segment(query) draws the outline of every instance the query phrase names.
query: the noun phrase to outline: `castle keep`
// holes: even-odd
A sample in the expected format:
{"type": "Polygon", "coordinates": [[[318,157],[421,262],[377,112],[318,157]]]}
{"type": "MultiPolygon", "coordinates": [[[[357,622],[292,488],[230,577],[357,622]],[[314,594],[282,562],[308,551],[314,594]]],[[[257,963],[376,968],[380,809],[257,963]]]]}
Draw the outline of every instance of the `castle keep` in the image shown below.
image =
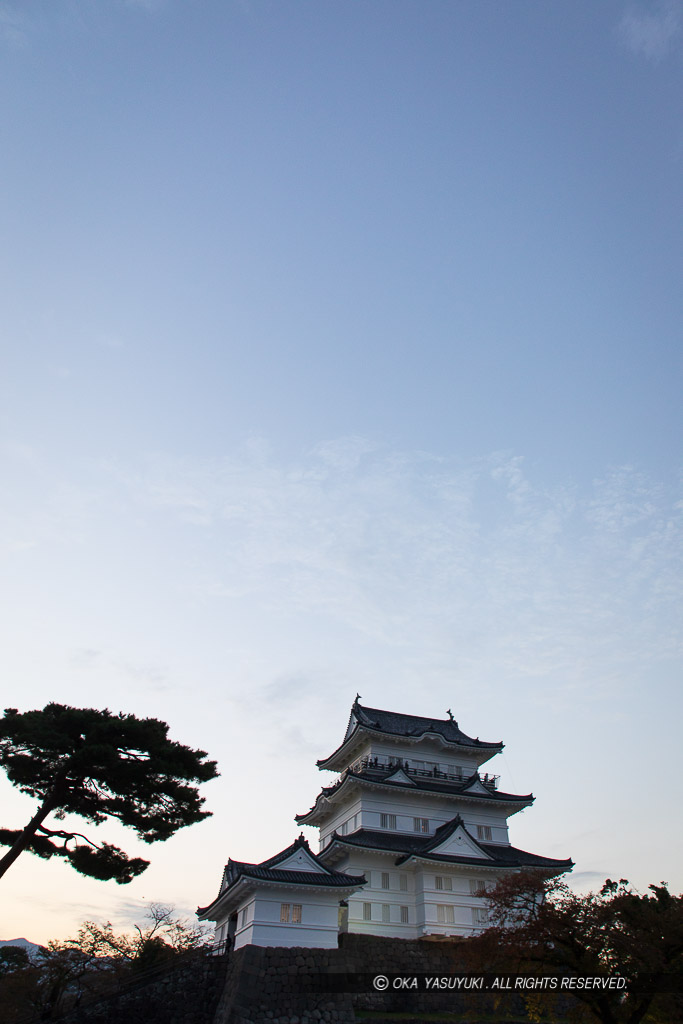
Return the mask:
{"type": "Polygon", "coordinates": [[[322,788],[309,812],[295,816],[298,824],[317,826],[320,831],[319,851],[315,854],[302,836],[283,852],[257,865],[229,860],[215,901],[198,911],[199,918],[216,922],[216,941],[232,940],[236,948],[244,945],[336,947],[339,931],[412,939],[428,936],[469,935],[487,926],[485,892],[507,873],[535,869],[554,875],[572,869],[573,861],[549,858],[518,849],[509,843],[508,818],[533,803],[534,797],[500,791],[497,776],[480,770],[503,749],[503,742],[487,742],[465,735],[449,710],[447,719],[434,719],[364,707],[356,697],[341,745],[317,766],[338,776],[332,784],[322,788]]]}

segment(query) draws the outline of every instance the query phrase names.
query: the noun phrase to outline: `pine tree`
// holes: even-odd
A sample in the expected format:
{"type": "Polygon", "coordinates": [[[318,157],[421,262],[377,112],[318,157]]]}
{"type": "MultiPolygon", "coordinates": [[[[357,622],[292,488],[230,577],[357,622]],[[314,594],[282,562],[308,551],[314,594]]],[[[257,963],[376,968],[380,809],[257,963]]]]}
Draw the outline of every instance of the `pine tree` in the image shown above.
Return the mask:
{"type": "Polygon", "coordinates": [[[80,874],[124,884],[144,871],[150,862],[138,857],[129,857],[123,850],[106,842],[98,844],[80,832],[44,824],[51,814],[57,823],[74,814],[97,826],[112,818],[133,829],[145,844],[168,839],[178,830],[209,816],[194,784],[217,777],[216,762],[206,760],[207,754],[168,739],[168,724],[154,718],[140,719],[133,715],[50,703],[43,709],[23,713],[7,708],[0,723],[0,763],[12,783],[23,793],[40,801],[38,809],[23,830],[0,829],[0,845],[11,847],[0,861],[0,878],[25,849],[43,858],[64,857],[80,874]]]}

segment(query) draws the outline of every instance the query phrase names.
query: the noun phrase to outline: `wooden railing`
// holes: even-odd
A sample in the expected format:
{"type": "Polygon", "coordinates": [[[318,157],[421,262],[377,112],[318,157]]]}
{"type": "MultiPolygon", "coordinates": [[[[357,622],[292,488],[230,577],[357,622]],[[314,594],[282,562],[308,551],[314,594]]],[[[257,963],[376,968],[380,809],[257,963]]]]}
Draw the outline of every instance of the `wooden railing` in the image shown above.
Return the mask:
{"type": "MultiPolygon", "coordinates": [[[[412,766],[409,762],[393,761],[383,761],[377,758],[363,757],[348,766],[352,772],[375,771],[383,773],[393,770],[403,770],[406,774],[426,779],[453,782],[463,782],[470,778],[475,772],[468,774],[464,772],[460,774],[445,772],[437,767],[430,769],[419,768],[412,766]]],[[[479,776],[480,781],[488,790],[495,791],[498,787],[499,776],[486,773],[484,776],[479,776]]]]}

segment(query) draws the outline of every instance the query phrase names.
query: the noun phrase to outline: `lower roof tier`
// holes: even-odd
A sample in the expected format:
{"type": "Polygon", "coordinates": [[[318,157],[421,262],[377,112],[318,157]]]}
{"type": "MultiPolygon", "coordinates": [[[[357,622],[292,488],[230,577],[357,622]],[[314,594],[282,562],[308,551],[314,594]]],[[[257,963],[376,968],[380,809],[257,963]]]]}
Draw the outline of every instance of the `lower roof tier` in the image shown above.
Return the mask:
{"type": "Polygon", "coordinates": [[[396,855],[396,864],[405,864],[412,860],[432,860],[453,866],[474,864],[486,868],[538,869],[558,873],[571,870],[573,866],[572,858],[558,859],[541,856],[507,845],[480,842],[466,829],[462,816],[457,815],[442,826],[431,836],[414,836],[364,829],[345,836],[334,833],[329,843],[319,854],[319,860],[331,864],[352,852],[365,851],[396,855]]]}
{"type": "Polygon", "coordinates": [[[304,837],[300,835],[294,843],[274,856],[258,864],[229,860],[225,868],[217,897],[207,906],[198,908],[197,913],[200,920],[216,920],[215,914],[219,909],[226,913],[228,908],[237,903],[245,890],[261,885],[311,890],[311,889],[336,890],[340,899],[355,891],[367,882],[364,876],[353,876],[331,870],[313,853],[304,837]]]}

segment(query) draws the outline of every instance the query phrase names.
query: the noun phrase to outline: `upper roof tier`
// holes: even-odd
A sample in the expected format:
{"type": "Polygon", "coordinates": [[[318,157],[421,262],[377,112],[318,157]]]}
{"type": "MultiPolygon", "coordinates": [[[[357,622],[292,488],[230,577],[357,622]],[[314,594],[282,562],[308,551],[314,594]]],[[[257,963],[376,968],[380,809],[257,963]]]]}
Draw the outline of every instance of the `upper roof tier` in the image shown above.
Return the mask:
{"type": "Polygon", "coordinates": [[[400,741],[405,745],[412,746],[425,739],[433,739],[443,748],[474,755],[478,763],[482,763],[502,750],[505,745],[501,742],[487,742],[470,737],[462,731],[449,710],[447,719],[438,719],[381,710],[362,706],[357,696],[352,707],[348,727],[342,743],[329,757],[316,761],[320,769],[343,770],[353,758],[355,749],[369,737],[377,739],[385,737],[389,740],[400,741]]]}

